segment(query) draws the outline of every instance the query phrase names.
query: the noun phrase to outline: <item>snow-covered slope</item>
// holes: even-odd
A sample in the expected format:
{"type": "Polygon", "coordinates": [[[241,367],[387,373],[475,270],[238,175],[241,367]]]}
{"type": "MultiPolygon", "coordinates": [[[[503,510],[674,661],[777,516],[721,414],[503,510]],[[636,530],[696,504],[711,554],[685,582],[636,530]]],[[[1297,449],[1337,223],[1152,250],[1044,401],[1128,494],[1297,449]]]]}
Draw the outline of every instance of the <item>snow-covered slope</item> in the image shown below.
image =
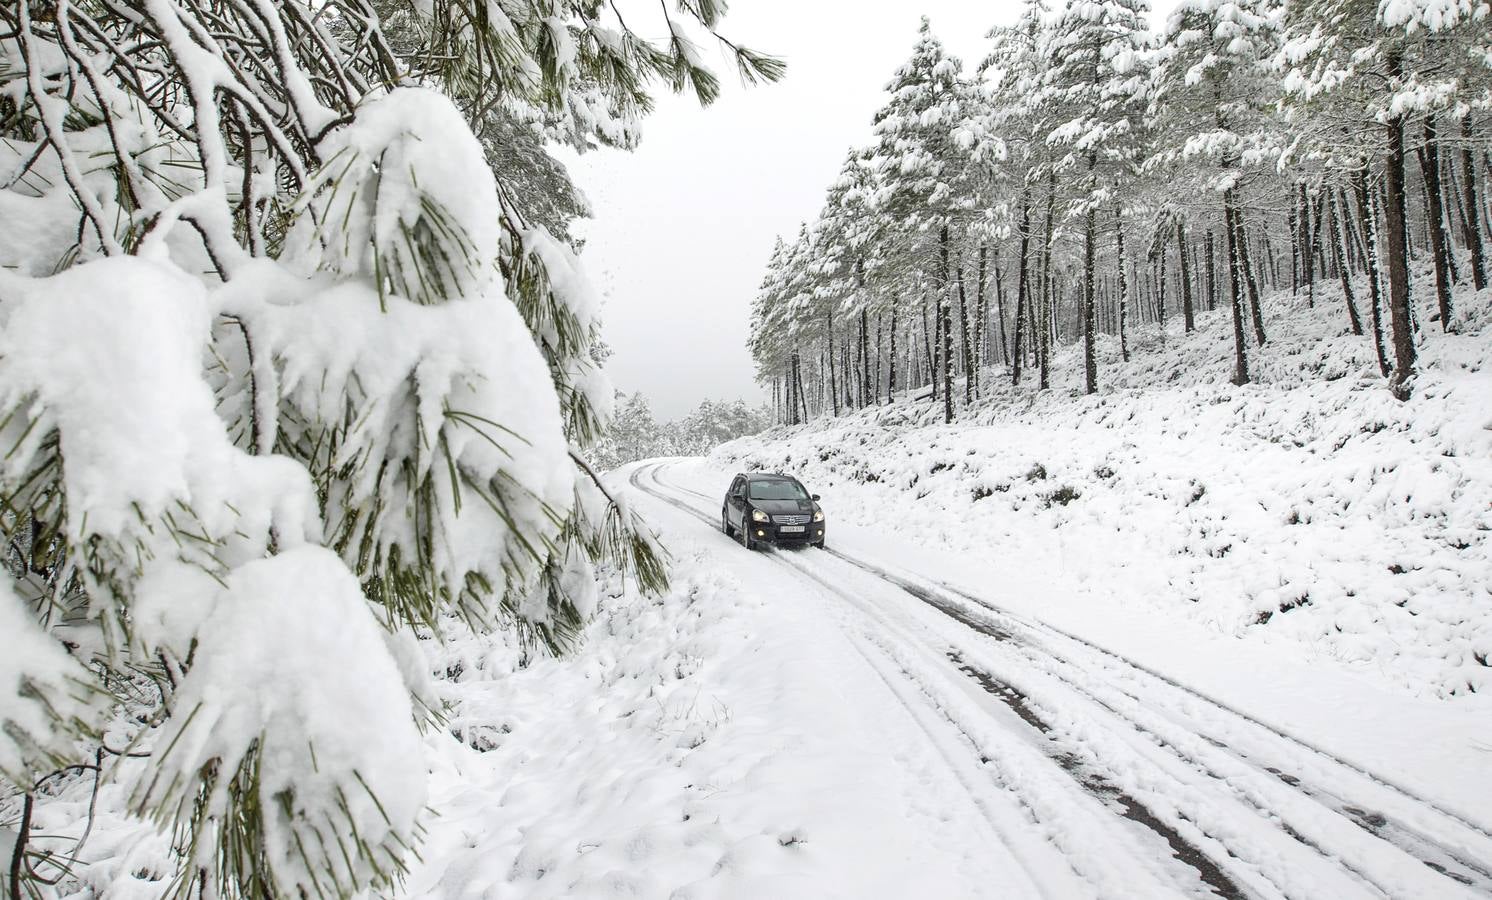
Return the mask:
{"type": "MultiPolygon", "coordinates": [[[[1447,696],[1492,687],[1492,327],[1492,292],[1458,294],[1457,334],[1443,334],[1425,306],[1420,375],[1410,403],[1393,401],[1377,371],[1371,339],[1349,334],[1339,289],[1320,285],[1314,309],[1284,294],[1266,301],[1267,344],[1252,356],[1256,384],[1230,385],[1231,323],[1223,310],[1200,315],[1198,333],[1183,335],[1180,321],[1135,335],[1131,363],[1121,363],[1116,342],[1101,342],[1100,394],[1080,394],[1081,361],[1071,350],[1055,359],[1053,390],[1012,389],[1001,372],[987,376],[991,395],[943,426],[940,403],[911,400],[797,428],[780,428],[719,447],[710,462],[721,467],[791,471],[824,495],[833,520],[880,524],[915,542],[1048,574],[1055,583],[1104,604],[1152,604],[1247,639],[1298,641],[1303,652],[1359,664],[1410,691],[1447,696]]],[[[1422,279],[1416,298],[1432,299],[1422,279]]]]}

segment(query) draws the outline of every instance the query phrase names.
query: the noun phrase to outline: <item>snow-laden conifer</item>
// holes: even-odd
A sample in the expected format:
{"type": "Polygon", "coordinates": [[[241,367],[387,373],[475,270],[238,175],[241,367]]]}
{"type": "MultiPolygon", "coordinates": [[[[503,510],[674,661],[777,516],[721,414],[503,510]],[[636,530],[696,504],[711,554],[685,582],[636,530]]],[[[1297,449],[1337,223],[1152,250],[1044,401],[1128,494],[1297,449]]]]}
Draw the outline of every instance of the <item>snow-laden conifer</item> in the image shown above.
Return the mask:
{"type": "MultiPolygon", "coordinates": [[[[718,36],[719,4],[662,9],[571,3],[430,3],[384,0],[93,3],[24,1],[0,10],[0,522],[8,547],[0,603],[8,649],[0,669],[0,777],[28,795],[38,783],[84,770],[121,780],[132,809],[172,839],[177,868],[160,887],[175,896],[348,897],[396,883],[419,840],[425,795],[420,728],[441,714],[411,640],[440,634],[456,616],[469,628],[517,627],[527,641],[562,649],[595,603],[595,565],[607,561],[656,589],[666,580],[653,540],[604,489],[585,457],[609,420],[612,393],[596,362],[600,307],[577,261],[569,225],[584,205],[543,142],[631,147],[657,81],[712,99],[719,85],[699,63],[698,40],[717,37],[747,80],[780,76],[781,64],[718,36]],[[671,37],[654,43],[631,29],[650,15],[671,37]]],[[[18,892],[66,888],[86,861],[18,842],[18,892]]]]}

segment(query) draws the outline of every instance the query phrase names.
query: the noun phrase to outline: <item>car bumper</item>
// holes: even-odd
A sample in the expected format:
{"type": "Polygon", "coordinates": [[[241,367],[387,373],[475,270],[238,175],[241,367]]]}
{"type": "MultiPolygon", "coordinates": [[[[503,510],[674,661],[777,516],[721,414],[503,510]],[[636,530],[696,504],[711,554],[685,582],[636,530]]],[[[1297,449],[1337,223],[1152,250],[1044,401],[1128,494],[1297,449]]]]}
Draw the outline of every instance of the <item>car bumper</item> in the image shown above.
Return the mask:
{"type": "Polygon", "coordinates": [[[803,531],[784,531],[784,526],[771,523],[752,523],[752,537],[758,541],[784,545],[818,543],[823,542],[826,529],[823,521],[802,526],[803,531]]]}

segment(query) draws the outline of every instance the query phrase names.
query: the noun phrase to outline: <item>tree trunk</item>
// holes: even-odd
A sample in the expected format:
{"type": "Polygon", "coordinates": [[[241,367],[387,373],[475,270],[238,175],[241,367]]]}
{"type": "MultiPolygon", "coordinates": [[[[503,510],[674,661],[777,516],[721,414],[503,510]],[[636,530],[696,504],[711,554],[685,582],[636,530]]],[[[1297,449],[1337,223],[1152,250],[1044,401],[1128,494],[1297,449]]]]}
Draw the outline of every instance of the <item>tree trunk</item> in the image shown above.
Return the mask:
{"type": "Polygon", "coordinates": [[[1382,285],[1380,259],[1381,242],[1378,233],[1375,211],[1372,206],[1367,184],[1366,168],[1356,171],[1354,179],[1359,213],[1365,235],[1366,259],[1370,283],[1372,307],[1370,319],[1372,327],[1375,351],[1382,375],[1388,377],[1390,370],[1384,345],[1381,314],[1382,304],[1382,285]]]}
{"type": "Polygon", "coordinates": [[[949,227],[945,223],[940,230],[940,249],[941,261],[938,315],[942,332],[940,348],[940,372],[943,393],[945,425],[953,421],[952,380],[951,360],[953,349],[953,343],[951,331],[951,293],[949,235],[949,227]]]}
{"type": "Polygon", "coordinates": [[[1003,276],[1004,272],[998,247],[997,245],[994,267],[994,278],[996,305],[994,314],[998,328],[997,334],[1000,351],[1000,361],[1002,365],[1009,366],[1011,362],[1011,352],[1006,329],[1005,300],[1003,276]]]}
{"type": "Polygon", "coordinates": [[[1184,223],[1179,217],[1177,223],[1177,239],[1180,267],[1180,282],[1185,332],[1190,333],[1195,330],[1195,322],[1193,304],[1190,263],[1184,223]]]}
{"type": "Polygon", "coordinates": [[[1360,316],[1355,304],[1347,261],[1347,249],[1345,233],[1345,199],[1339,193],[1337,201],[1332,208],[1332,239],[1334,254],[1352,333],[1356,336],[1362,336],[1364,332],[1360,316]]]}
{"type": "Polygon", "coordinates": [[[989,346],[989,320],[988,297],[986,286],[988,254],[986,245],[981,244],[979,251],[976,287],[976,310],[974,330],[974,353],[975,367],[973,371],[975,396],[979,393],[979,376],[990,357],[989,346]]]}
{"type": "Polygon", "coordinates": [[[969,319],[967,313],[967,299],[963,268],[960,264],[957,270],[958,304],[959,326],[961,345],[961,358],[964,370],[965,386],[965,404],[972,403],[974,375],[973,346],[969,332],[969,319]]]}
{"type": "Polygon", "coordinates": [[[1051,315],[1052,309],[1050,263],[1054,221],[1055,188],[1056,178],[1055,173],[1048,173],[1048,195],[1046,205],[1044,234],[1042,243],[1041,284],[1037,322],[1037,350],[1039,373],[1039,387],[1042,391],[1050,388],[1051,315]]]}
{"type": "Polygon", "coordinates": [[[796,367],[796,349],[789,356],[786,376],[787,386],[788,425],[798,425],[798,408],[795,395],[796,383],[794,375],[796,367]]]}
{"type": "Polygon", "coordinates": [[[1301,245],[1301,257],[1300,262],[1301,278],[1306,288],[1308,307],[1314,308],[1315,261],[1319,246],[1320,217],[1313,217],[1310,201],[1306,185],[1302,182],[1299,187],[1301,245]]]}
{"type": "Polygon", "coordinates": [[[835,349],[833,323],[833,313],[831,309],[826,315],[827,339],[827,345],[826,356],[828,363],[829,393],[832,403],[833,415],[838,418],[840,411],[835,375],[835,349]]]}
{"type": "Polygon", "coordinates": [[[860,407],[865,407],[871,404],[872,388],[871,363],[869,351],[870,345],[868,311],[863,306],[860,313],[860,370],[859,374],[860,392],[860,407]]]}
{"type": "Polygon", "coordinates": [[[1238,239],[1239,235],[1234,208],[1235,194],[1230,188],[1224,195],[1224,226],[1226,251],[1228,260],[1230,295],[1233,317],[1235,345],[1235,365],[1232,383],[1236,385],[1247,384],[1250,379],[1247,365],[1244,317],[1244,299],[1240,268],[1241,262],[1238,251],[1238,239]]]}
{"type": "Polygon", "coordinates": [[[1428,207],[1427,230],[1433,258],[1438,306],[1442,328],[1446,332],[1451,329],[1452,305],[1448,260],[1450,255],[1446,236],[1443,197],[1440,175],[1440,159],[1434,115],[1426,117],[1424,128],[1425,145],[1420,159],[1428,207]]]}
{"type": "Polygon", "coordinates": [[[1156,269],[1156,312],[1157,320],[1161,328],[1161,338],[1164,339],[1164,327],[1167,313],[1165,301],[1167,256],[1166,249],[1166,242],[1161,235],[1157,235],[1159,239],[1156,269]]]}
{"type": "Polygon", "coordinates": [[[1097,368],[1095,338],[1095,314],[1096,306],[1094,284],[1096,229],[1096,208],[1090,200],[1085,218],[1084,280],[1081,315],[1084,347],[1085,391],[1089,395],[1097,392],[1097,368]]]}
{"type": "Polygon", "coordinates": [[[1481,211],[1476,188],[1476,177],[1472,146],[1471,117],[1469,113],[1461,120],[1463,182],[1462,189],[1464,194],[1465,216],[1464,236],[1466,245],[1470,248],[1473,282],[1477,292],[1487,287],[1488,277],[1480,217],[1481,211]]]}
{"type": "Polygon", "coordinates": [[[896,334],[898,325],[897,316],[897,304],[893,302],[890,309],[887,390],[887,401],[888,405],[894,402],[894,396],[896,389],[897,374],[896,345],[896,334]]]}
{"type": "Polygon", "coordinates": [[[934,369],[933,364],[932,340],[927,313],[927,300],[925,295],[922,299],[921,307],[924,342],[924,356],[927,362],[928,370],[928,379],[932,386],[932,397],[936,399],[937,393],[936,382],[933,376],[934,369]]]}
{"type": "Polygon", "coordinates": [[[1300,210],[1295,201],[1294,193],[1292,189],[1288,214],[1288,228],[1291,239],[1291,286],[1292,300],[1298,299],[1300,283],[1301,229],[1300,210]]]}
{"type": "Polygon", "coordinates": [[[1121,357],[1124,362],[1130,362],[1130,356],[1127,340],[1127,321],[1129,300],[1127,276],[1128,266],[1124,237],[1124,229],[1120,210],[1117,204],[1114,209],[1116,227],[1115,231],[1116,243],[1117,274],[1118,290],[1117,328],[1121,351],[1121,357]]]}
{"type": "Polygon", "coordinates": [[[1248,246],[1248,239],[1242,210],[1234,208],[1235,227],[1237,231],[1236,242],[1240,263],[1247,288],[1247,297],[1254,335],[1257,345],[1264,346],[1266,339],[1262,321],[1259,291],[1248,246]]]}
{"type": "MultiPolygon", "coordinates": [[[[1394,372],[1390,387],[1393,396],[1402,401],[1410,398],[1415,373],[1416,353],[1412,316],[1407,254],[1404,135],[1402,117],[1392,117],[1386,125],[1388,141],[1388,159],[1386,185],[1386,214],[1388,237],[1389,306],[1393,335],[1395,361],[1394,372]]],[[[1398,70],[1401,61],[1396,56],[1391,58],[1391,69],[1398,70]]]]}
{"type": "Polygon", "coordinates": [[[1017,303],[1015,313],[1015,330],[1011,366],[1012,385],[1019,385],[1024,359],[1023,337],[1026,333],[1025,324],[1029,299],[1029,273],[1028,269],[1030,222],[1029,190],[1023,186],[1021,201],[1021,214],[1019,232],[1017,303]]]}
{"type": "Polygon", "coordinates": [[[1205,233],[1206,268],[1207,300],[1207,308],[1210,312],[1216,308],[1217,293],[1216,270],[1216,249],[1213,231],[1209,228],[1205,233]]]}

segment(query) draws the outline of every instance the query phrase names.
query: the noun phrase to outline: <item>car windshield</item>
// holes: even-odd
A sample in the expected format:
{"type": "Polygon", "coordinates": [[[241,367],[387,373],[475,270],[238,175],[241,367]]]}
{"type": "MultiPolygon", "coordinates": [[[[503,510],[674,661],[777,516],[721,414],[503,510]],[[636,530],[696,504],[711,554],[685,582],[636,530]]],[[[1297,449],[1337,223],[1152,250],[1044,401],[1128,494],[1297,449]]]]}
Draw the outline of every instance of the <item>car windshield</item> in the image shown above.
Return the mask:
{"type": "Polygon", "coordinates": [[[762,481],[752,481],[749,486],[749,498],[757,500],[808,500],[808,494],[798,483],[788,480],[764,480],[762,481]]]}

